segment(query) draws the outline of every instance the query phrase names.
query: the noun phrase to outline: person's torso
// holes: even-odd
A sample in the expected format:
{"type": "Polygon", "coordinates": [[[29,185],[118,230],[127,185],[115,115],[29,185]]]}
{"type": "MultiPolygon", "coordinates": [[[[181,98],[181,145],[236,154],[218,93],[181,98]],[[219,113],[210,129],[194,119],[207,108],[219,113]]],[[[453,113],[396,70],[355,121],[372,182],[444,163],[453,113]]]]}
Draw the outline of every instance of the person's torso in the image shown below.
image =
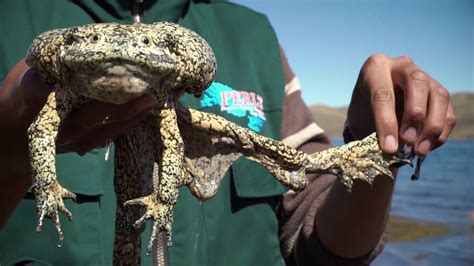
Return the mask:
{"type": "MultiPolygon", "coordinates": [[[[280,131],[281,109],[284,93],[283,75],[276,36],[265,16],[230,3],[199,4],[191,3],[184,15],[175,16],[176,22],[197,32],[206,39],[214,50],[218,63],[217,75],[214,84],[198,99],[188,95],[182,98],[183,103],[203,111],[215,113],[263,135],[278,139],[280,131]]],[[[233,165],[222,182],[218,193],[210,200],[203,202],[196,200],[186,187],[180,188],[180,195],[174,212],[173,245],[170,249],[170,265],[277,265],[283,263],[280,255],[278,237],[278,225],[275,210],[279,197],[285,190],[264,168],[248,160],[241,158],[233,165]]],[[[112,160],[104,161],[104,150],[96,150],[83,157],[73,154],[65,154],[57,156],[58,178],[63,186],[78,194],[82,200],[76,203],[65,202],[75,217],[72,222],[62,219],[65,239],[63,248],[56,248],[56,235],[50,222],[40,234],[34,233],[36,220],[34,201],[31,195],[21,202],[15,213],[0,234],[0,263],[15,254],[17,259],[35,260],[58,264],[70,262],[71,258],[85,258],[78,264],[110,264],[112,250],[115,203],[112,186],[113,166],[112,160]],[[59,259],[49,261],[50,252],[58,253],[59,259]],[[16,238],[8,244],[10,237],[16,238]]],[[[9,55],[2,60],[1,79],[23,55],[34,36],[48,29],[98,22],[111,22],[130,23],[131,15],[112,11],[117,9],[117,4],[106,8],[92,1],[84,1],[79,6],[69,2],[61,4],[46,2],[42,5],[31,5],[45,10],[20,11],[32,25],[22,25],[23,32],[8,31],[9,38],[1,41],[0,53],[4,52],[9,55]]],[[[152,8],[144,11],[145,22],[161,21],[159,13],[152,8]]],[[[150,228],[149,223],[142,239],[142,246],[147,244],[150,228]]],[[[146,265],[150,263],[150,258],[144,255],[141,262],[146,265]]],[[[5,19],[12,27],[13,18],[5,19]]]]}

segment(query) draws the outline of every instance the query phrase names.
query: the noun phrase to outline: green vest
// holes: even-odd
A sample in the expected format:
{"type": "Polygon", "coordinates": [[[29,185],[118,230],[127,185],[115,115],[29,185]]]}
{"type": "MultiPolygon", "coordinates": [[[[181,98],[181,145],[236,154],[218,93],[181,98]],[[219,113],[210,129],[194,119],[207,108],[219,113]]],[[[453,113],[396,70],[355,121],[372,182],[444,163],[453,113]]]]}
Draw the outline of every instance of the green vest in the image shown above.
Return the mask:
{"type": "MultiPolygon", "coordinates": [[[[189,96],[183,97],[182,102],[197,109],[218,114],[241,125],[273,138],[279,139],[284,83],[277,38],[266,17],[243,7],[228,3],[181,3],[175,0],[165,1],[160,0],[154,7],[145,6],[145,22],[165,20],[174,21],[197,32],[207,40],[214,50],[218,63],[217,79],[199,100],[189,96]],[[183,5],[187,5],[186,13],[182,14],[183,5]]],[[[246,159],[240,159],[231,168],[222,182],[218,193],[211,199],[205,202],[197,201],[186,187],[180,189],[180,196],[174,212],[173,245],[170,249],[170,260],[172,265],[282,265],[278,239],[278,223],[275,210],[280,194],[286,190],[262,167],[246,159]]],[[[71,153],[57,156],[58,179],[63,186],[78,194],[78,202],[65,201],[74,216],[72,223],[61,216],[65,239],[62,249],[56,247],[57,237],[51,224],[47,222],[42,232],[36,233],[36,216],[35,203],[31,194],[27,194],[13,215],[0,233],[0,265],[6,265],[24,260],[53,264],[106,265],[111,264],[114,225],[115,199],[112,185],[113,171],[113,160],[104,161],[104,149],[97,149],[82,157],[71,153]]],[[[0,78],[4,78],[8,71],[24,54],[31,40],[38,34],[48,29],[97,22],[114,22],[130,23],[131,17],[128,7],[112,2],[105,8],[94,1],[82,1],[81,6],[68,2],[44,1],[27,4],[20,2],[0,2],[0,27],[9,26],[17,30],[8,30],[0,42],[1,65],[0,78]]],[[[149,223],[142,239],[142,247],[148,243],[150,227],[149,223]]],[[[142,255],[142,264],[151,265],[150,256],[142,255]]]]}

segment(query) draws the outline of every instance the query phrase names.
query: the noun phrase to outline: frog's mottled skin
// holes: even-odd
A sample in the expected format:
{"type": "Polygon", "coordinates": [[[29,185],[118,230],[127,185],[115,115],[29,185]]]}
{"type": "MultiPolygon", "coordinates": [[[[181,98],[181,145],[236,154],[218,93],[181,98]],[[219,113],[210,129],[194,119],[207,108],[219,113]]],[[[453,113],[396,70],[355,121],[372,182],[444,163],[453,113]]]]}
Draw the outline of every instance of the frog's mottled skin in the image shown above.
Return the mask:
{"type": "Polygon", "coordinates": [[[44,217],[52,218],[61,242],[63,238],[57,210],[64,212],[72,220],[72,215],[64,205],[63,198],[75,198],[74,194],[61,186],[56,180],[55,157],[55,140],[60,122],[71,110],[92,99],[119,104],[132,100],[151,90],[157,97],[159,102],[146,119],[128,134],[116,139],[115,178],[114,185],[117,196],[116,234],[114,250],[114,262],[135,264],[139,262],[139,230],[133,230],[132,225],[139,228],[147,220],[153,220],[152,236],[148,246],[150,250],[159,232],[165,231],[171,244],[172,211],[178,196],[178,188],[186,184],[196,197],[203,200],[212,197],[216,192],[223,176],[234,160],[243,155],[265,166],[278,180],[295,191],[302,190],[307,185],[306,172],[331,173],[339,176],[344,184],[350,189],[354,179],[362,179],[371,183],[376,175],[383,174],[393,177],[387,166],[393,163],[408,163],[404,159],[382,155],[374,134],[362,141],[310,155],[301,152],[278,141],[264,137],[213,114],[197,111],[179,104],[178,97],[185,92],[199,96],[212,83],[216,70],[216,61],[210,46],[196,33],[172,23],[162,23],[125,25],[113,24],[95,24],[49,31],[38,36],[30,47],[27,63],[35,69],[45,81],[56,84],[46,104],[28,130],[33,178],[39,220],[37,231],[41,230],[44,217]],[[130,205],[145,205],[145,214],[139,208],[130,205]],[[158,169],[153,176],[154,163],[158,169]]]}

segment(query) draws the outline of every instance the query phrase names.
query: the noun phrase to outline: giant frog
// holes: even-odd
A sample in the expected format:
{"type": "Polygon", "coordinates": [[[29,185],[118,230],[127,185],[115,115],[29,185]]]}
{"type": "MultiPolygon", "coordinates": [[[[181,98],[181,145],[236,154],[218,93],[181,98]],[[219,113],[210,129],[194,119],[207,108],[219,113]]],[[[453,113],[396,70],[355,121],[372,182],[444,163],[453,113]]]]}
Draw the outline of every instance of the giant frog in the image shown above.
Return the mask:
{"type": "Polygon", "coordinates": [[[148,247],[150,251],[159,233],[165,232],[171,245],[171,234],[173,209],[178,197],[178,187],[187,186],[196,197],[202,200],[212,197],[217,191],[220,181],[231,164],[242,155],[261,164],[283,184],[295,191],[303,190],[307,184],[306,173],[330,173],[338,176],[350,191],[354,179],[361,179],[371,183],[377,175],[383,174],[393,178],[389,165],[410,163],[408,159],[383,154],[374,133],[365,139],[313,154],[304,153],[275,140],[260,135],[214,114],[199,111],[180,104],[179,97],[186,92],[199,97],[213,80],[216,72],[216,60],[210,46],[196,33],[173,23],[161,22],[152,24],[135,23],[131,25],[110,24],[93,24],[49,31],[40,35],[33,41],[27,56],[27,63],[36,70],[45,82],[54,84],[54,88],[43,107],[28,130],[30,156],[33,179],[33,191],[37,202],[38,220],[37,231],[41,230],[45,218],[50,218],[55,226],[61,244],[63,237],[58,212],[62,212],[71,220],[73,215],[64,205],[63,198],[75,198],[74,194],[59,184],[56,177],[55,160],[56,149],[55,141],[61,122],[71,110],[93,100],[116,104],[128,102],[146,93],[153,92],[159,103],[152,108],[149,115],[132,131],[116,139],[115,173],[114,185],[117,196],[117,208],[114,259],[119,260],[136,253],[139,248],[139,237],[130,229],[133,225],[139,229],[148,219],[153,221],[152,234],[148,247]],[[153,189],[139,189],[140,180],[152,180],[153,189]],[[144,212],[139,208],[134,205],[144,206],[144,212]]]}

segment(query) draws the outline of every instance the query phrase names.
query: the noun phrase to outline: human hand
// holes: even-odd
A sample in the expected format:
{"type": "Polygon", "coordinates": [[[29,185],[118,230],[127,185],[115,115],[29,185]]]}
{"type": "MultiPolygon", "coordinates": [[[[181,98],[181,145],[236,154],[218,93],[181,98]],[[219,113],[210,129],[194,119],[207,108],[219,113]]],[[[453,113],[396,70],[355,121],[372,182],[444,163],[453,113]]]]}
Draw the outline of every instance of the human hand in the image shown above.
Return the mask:
{"type": "MultiPolygon", "coordinates": [[[[29,158],[27,130],[46,101],[47,97],[51,93],[52,87],[42,81],[34,70],[28,67],[24,60],[21,60],[8,74],[0,90],[0,158],[2,173],[0,177],[0,230],[32,183],[29,164],[29,158]]],[[[114,105],[93,101],[72,112],[65,120],[59,131],[57,139],[57,148],[59,152],[74,151],[82,154],[98,146],[104,145],[107,139],[112,139],[134,126],[147,114],[149,109],[158,101],[153,95],[145,95],[128,103],[121,105],[114,105]],[[107,123],[102,123],[107,116],[107,123]]]]}
{"type": "Polygon", "coordinates": [[[446,141],[455,124],[455,115],[450,100],[449,92],[439,83],[422,70],[408,57],[389,58],[383,55],[377,54],[369,57],[361,69],[352,97],[348,112],[347,120],[351,133],[355,139],[360,139],[375,131],[378,135],[379,143],[385,153],[393,153],[397,151],[400,141],[405,144],[413,145],[414,151],[417,155],[426,155],[429,151],[438,147],[446,141]]]}
{"type": "Polygon", "coordinates": [[[45,83],[41,81],[36,72],[30,69],[22,59],[8,74],[0,90],[0,123],[2,127],[0,142],[2,143],[3,152],[8,153],[7,150],[12,146],[13,157],[18,152],[23,152],[27,150],[27,139],[26,135],[27,129],[43,105],[45,104],[47,95],[50,93],[52,88],[45,83]]]}
{"type": "Polygon", "coordinates": [[[148,115],[150,110],[157,102],[156,96],[151,93],[148,93],[129,102],[120,105],[96,101],[92,101],[72,111],[65,119],[60,127],[56,141],[58,152],[63,152],[74,151],[82,155],[91,150],[97,147],[105,145],[108,140],[112,140],[128,131],[135,126],[148,115]]]}
{"type": "MultiPolygon", "coordinates": [[[[118,105],[96,101],[90,102],[71,112],[65,119],[60,127],[57,138],[57,152],[64,152],[74,151],[83,154],[92,149],[105,144],[107,140],[116,138],[136,125],[147,115],[150,108],[158,102],[154,94],[146,94],[125,104],[118,105]]],[[[52,88],[41,80],[35,70],[30,69],[22,59],[8,75],[0,92],[0,121],[5,129],[2,133],[2,139],[14,142],[26,143],[26,131],[44,104],[52,88]]]]}

